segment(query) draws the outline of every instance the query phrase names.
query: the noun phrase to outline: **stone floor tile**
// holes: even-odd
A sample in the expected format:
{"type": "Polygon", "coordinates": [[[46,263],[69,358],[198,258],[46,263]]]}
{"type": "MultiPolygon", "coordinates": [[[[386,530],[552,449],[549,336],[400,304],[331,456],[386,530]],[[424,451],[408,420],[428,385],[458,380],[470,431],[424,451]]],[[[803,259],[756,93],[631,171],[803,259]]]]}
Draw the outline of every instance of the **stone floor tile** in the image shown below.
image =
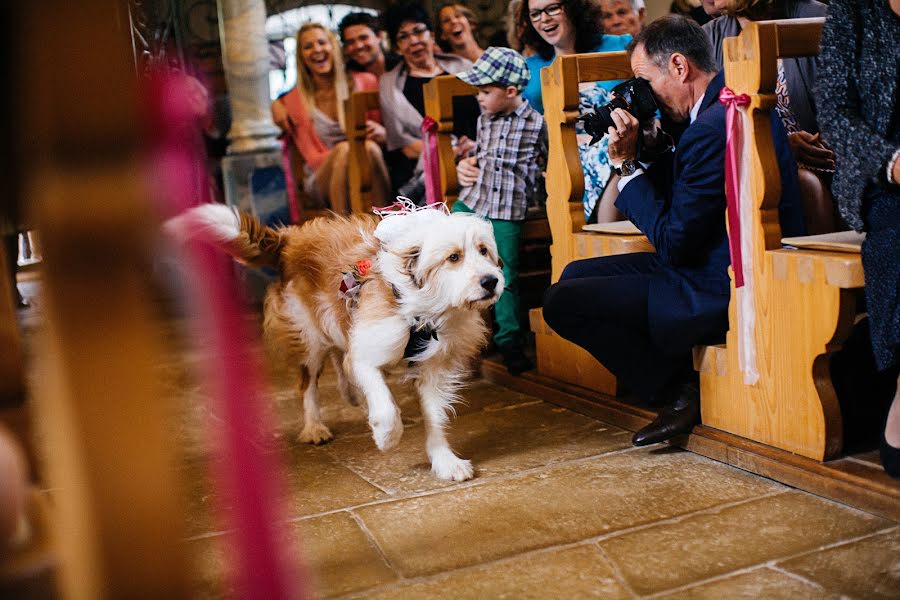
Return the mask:
{"type": "MultiPolygon", "coordinates": [[[[350,507],[385,497],[384,493],[344,467],[334,462],[321,447],[300,445],[290,448],[284,455],[284,468],[285,500],[283,507],[285,518],[293,518],[350,507]]],[[[212,488],[208,461],[195,461],[185,466],[184,475],[189,487],[188,494],[190,520],[188,527],[189,535],[199,535],[214,531],[220,531],[225,528],[216,522],[213,516],[218,507],[218,491],[212,488]]],[[[231,506],[225,506],[224,510],[229,511],[231,506]]]]}
{"type": "Polygon", "coordinates": [[[876,598],[893,599],[900,598],[900,529],[895,529],[890,532],[800,557],[780,563],[779,567],[822,585],[826,590],[854,598],[876,598]]]}
{"type": "Polygon", "coordinates": [[[366,523],[394,566],[406,577],[419,576],[472,565],[544,547],[575,542],[621,529],[640,525],[737,500],[755,497],[782,488],[768,481],[683,451],[640,449],[540,471],[525,476],[491,481],[441,493],[359,508],[357,512],[366,523]]]}
{"type": "Polygon", "coordinates": [[[806,494],[789,492],[722,509],[717,512],[691,516],[677,523],[663,524],[599,542],[607,555],[619,568],[630,585],[640,594],[654,593],[809,550],[845,539],[876,531],[889,525],[886,520],[806,494]]]}
{"type": "MultiPolygon", "coordinates": [[[[581,458],[630,447],[630,434],[621,429],[543,402],[468,413],[452,420],[447,430],[451,445],[459,455],[472,461],[476,469],[476,479],[509,474],[562,461],[581,458]]],[[[425,449],[425,427],[420,425],[406,428],[400,446],[385,453],[379,452],[370,438],[336,439],[327,449],[336,459],[378,486],[398,494],[436,489],[456,484],[437,479],[432,473],[425,449]]]]}
{"type": "MultiPolygon", "coordinates": [[[[387,584],[397,579],[396,575],[390,568],[350,513],[342,512],[301,521],[287,526],[286,532],[292,543],[292,549],[296,555],[306,557],[302,563],[312,583],[314,597],[324,597],[345,594],[387,584]]],[[[198,577],[195,598],[202,599],[234,598],[235,593],[227,576],[228,561],[225,546],[229,538],[224,535],[189,541],[197,566],[198,577]]],[[[293,564],[301,564],[300,560],[294,559],[293,564]]]]}
{"type": "Polygon", "coordinates": [[[761,568],[753,571],[714,581],[669,594],[660,595],[658,600],[761,600],[838,600],[837,596],[829,593],[816,586],[772,569],[761,568]]]}
{"type": "Polygon", "coordinates": [[[438,575],[426,581],[405,585],[396,585],[380,591],[365,593],[366,600],[529,600],[599,598],[606,600],[627,599],[629,595],[615,578],[610,567],[594,544],[557,551],[543,552],[488,565],[456,571],[448,575],[438,575]]]}

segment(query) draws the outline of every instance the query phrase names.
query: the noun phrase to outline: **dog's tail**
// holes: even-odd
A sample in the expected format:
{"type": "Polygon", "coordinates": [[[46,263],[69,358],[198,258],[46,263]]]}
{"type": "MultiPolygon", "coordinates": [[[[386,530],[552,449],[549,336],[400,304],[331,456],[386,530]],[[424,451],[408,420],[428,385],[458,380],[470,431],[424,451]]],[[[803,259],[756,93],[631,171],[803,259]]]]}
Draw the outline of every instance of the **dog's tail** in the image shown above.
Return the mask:
{"type": "Polygon", "coordinates": [[[167,221],[163,226],[164,231],[175,240],[186,242],[192,240],[200,240],[222,248],[240,262],[253,266],[263,266],[278,267],[280,257],[285,241],[279,230],[264,226],[256,217],[221,204],[204,204],[193,208],[167,221]]]}

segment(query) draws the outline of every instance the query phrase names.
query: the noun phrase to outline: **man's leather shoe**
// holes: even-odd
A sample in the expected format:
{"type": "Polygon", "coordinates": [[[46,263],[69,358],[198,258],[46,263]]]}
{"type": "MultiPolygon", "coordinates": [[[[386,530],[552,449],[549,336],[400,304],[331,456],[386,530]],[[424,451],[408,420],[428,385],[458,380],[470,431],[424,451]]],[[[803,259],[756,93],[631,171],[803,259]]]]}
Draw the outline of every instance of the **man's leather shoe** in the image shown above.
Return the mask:
{"type": "Polygon", "coordinates": [[[698,384],[692,382],[678,384],[674,400],[671,404],[662,409],[655,420],[634,434],[632,441],[635,446],[642,446],[658,443],[672,438],[678,435],[690,432],[694,426],[700,422],[700,397],[698,384]]]}

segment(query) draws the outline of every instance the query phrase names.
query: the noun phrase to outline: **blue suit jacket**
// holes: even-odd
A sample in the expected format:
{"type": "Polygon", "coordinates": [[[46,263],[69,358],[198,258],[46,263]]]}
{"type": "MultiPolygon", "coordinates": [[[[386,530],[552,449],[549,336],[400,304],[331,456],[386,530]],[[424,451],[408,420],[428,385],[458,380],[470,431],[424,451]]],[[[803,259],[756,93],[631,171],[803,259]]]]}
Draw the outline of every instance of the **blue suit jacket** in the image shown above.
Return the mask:
{"type": "MultiPolygon", "coordinates": [[[[656,249],[658,265],[651,276],[648,305],[651,334],[656,343],[675,352],[689,349],[694,345],[721,341],[728,327],[727,316],[730,288],[727,270],[730,260],[726,227],[725,166],[726,129],[725,108],[717,99],[724,84],[724,73],[719,73],[708,86],[696,120],[684,131],[671,158],[661,164],[653,164],[648,172],[629,181],[618,197],[616,205],[649,239],[656,249]]],[[[795,164],[780,119],[776,116],[772,118],[773,138],[781,174],[782,196],[779,208],[783,236],[804,235],[805,229],[795,164]]]]}

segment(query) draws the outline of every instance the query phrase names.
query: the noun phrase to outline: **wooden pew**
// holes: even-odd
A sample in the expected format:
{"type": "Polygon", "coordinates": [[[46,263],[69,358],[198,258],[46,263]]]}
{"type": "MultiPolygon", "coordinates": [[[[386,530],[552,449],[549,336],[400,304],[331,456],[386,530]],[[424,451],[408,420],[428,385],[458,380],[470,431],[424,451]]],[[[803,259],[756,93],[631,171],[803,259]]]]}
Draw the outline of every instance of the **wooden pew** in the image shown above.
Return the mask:
{"type": "MultiPolygon", "coordinates": [[[[577,146],[575,126],[579,115],[579,84],[583,83],[630,78],[632,74],[629,60],[625,52],[571,55],[558,57],[549,67],[542,69],[542,90],[549,141],[549,160],[547,170],[547,214],[552,235],[552,280],[557,281],[566,265],[573,260],[592,257],[654,250],[644,235],[619,235],[582,232],[585,221],[583,210],[584,178],[577,146]]],[[[541,308],[530,311],[531,330],[535,333],[539,373],[557,380],[578,385],[610,395],[617,395],[621,391],[615,377],[585,350],[558,336],[543,321],[541,308]]]]}
{"type": "MultiPolygon", "coordinates": [[[[456,172],[456,164],[452,142],[454,123],[453,101],[455,97],[473,95],[477,92],[477,88],[464,82],[454,75],[446,75],[434,78],[424,86],[426,114],[437,122],[437,135],[442,197],[447,206],[451,207],[458,198],[460,190],[456,172]]],[[[547,257],[550,234],[549,224],[543,211],[529,212],[523,224],[520,257],[520,287],[523,303],[527,306],[529,296],[535,296],[530,305],[538,304],[541,296],[548,283],[549,267],[547,257]]]]}
{"type": "Polygon", "coordinates": [[[478,89],[453,75],[445,75],[434,78],[425,85],[423,90],[425,102],[426,114],[437,122],[437,135],[442,197],[447,206],[452,208],[459,195],[460,189],[456,173],[456,164],[451,140],[454,124],[453,98],[460,96],[474,95],[478,89]]]}
{"type": "Polygon", "coordinates": [[[750,158],[753,206],[753,252],[743,260],[752,262],[756,324],[754,335],[759,379],[754,385],[746,385],[738,363],[737,301],[733,280],[729,317],[730,328],[725,345],[695,349],[695,364],[700,372],[702,417],[703,424],[817,460],[826,460],[839,454],[842,447],[842,422],[838,402],[829,377],[829,355],[838,349],[849,333],[856,313],[855,290],[863,286],[863,271],[859,254],[782,248],[777,206],[780,194],[780,184],[770,129],[770,109],[774,108],[778,58],[817,55],[823,19],[753,22],[737,37],[725,41],[726,84],[737,94],[746,93],[751,99],[744,135],[753,151],[750,158]]]}
{"type": "Polygon", "coordinates": [[[366,114],[370,111],[380,109],[378,91],[355,91],[345,102],[345,120],[347,141],[350,147],[348,160],[349,192],[350,210],[354,213],[370,212],[374,201],[377,206],[390,204],[390,199],[372,199],[372,170],[366,147],[366,114]]]}

